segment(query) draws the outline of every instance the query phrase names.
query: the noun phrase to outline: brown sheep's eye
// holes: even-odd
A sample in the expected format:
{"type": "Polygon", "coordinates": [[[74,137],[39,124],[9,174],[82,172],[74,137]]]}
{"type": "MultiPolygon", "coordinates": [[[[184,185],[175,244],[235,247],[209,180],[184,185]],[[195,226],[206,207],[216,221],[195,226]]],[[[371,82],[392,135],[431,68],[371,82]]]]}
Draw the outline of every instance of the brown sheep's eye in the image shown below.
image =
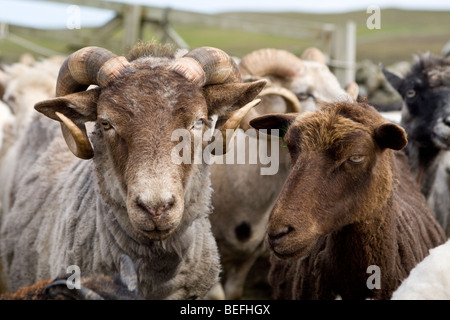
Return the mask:
{"type": "Polygon", "coordinates": [[[349,158],[349,161],[355,164],[359,164],[363,162],[365,160],[365,156],[359,155],[354,155],[349,158]]]}
{"type": "Polygon", "coordinates": [[[200,119],[196,121],[195,122],[193,126],[193,129],[197,129],[198,130],[202,129],[204,121],[203,119],[200,119]]]}
{"type": "Polygon", "coordinates": [[[102,126],[104,130],[108,130],[112,128],[111,124],[107,121],[106,120],[102,120],[100,123],[102,126]]]}

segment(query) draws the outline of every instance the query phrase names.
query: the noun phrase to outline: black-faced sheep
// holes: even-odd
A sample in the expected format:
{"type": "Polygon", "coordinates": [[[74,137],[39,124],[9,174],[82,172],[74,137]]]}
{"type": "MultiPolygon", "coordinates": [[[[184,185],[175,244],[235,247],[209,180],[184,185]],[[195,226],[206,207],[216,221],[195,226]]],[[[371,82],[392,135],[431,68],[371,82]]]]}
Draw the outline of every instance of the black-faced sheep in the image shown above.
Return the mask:
{"type": "Polygon", "coordinates": [[[266,236],[267,243],[271,250],[271,268],[269,278],[276,299],[335,299],[338,295],[344,299],[390,299],[393,292],[408,275],[411,269],[427,256],[428,250],[443,243],[446,239],[444,232],[427,206],[425,199],[411,175],[405,154],[400,150],[406,146],[407,140],[404,129],[382,117],[374,108],[364,103],[339,102],[324,105],[318,112],[300,114],[278,114],[262,116],[251,121],[251,125],[258,129],[278,129],[289,150],[292,168],[269,218],[266,236]]]}
{"type": "Polygon", "coordinates": [[[420,186],[430,208],[434,211],[437,219],[446,232],[450,237],[450,151],[450,93],[450,59],[428,54],[418,55],[409,72],[403,79],[385,69],[383,71],[388,81],[399,93],[403,99],[402,114],[400,123],[406,130],[409,142],[405,150],[408,156],[411,170],[420,186]]]}
{"type": "Polygon", "coordinates": [[[252,101],[265,85],[264,80],[244,84],[235,62],[223,50],[207,47],[195,49],[183,55],[165,47],[143,44],[132,50],[127,57],[117,56],[104,48],[88,47],[71,54],[64,62],[59,73],[55,98],[35,104],[35,109],[46,116],[36,113],[25,135],[9,150],[7,166],[2,172],[3,208],[0,233],[0,253],[8,290],[13,291],[41,280],[57,277],[68,265],[78,265],[81,272],[113,275],[119,270],[115,262],[123,252],[134,261],[143,260],[137,274],[143,297],[147,299],[201,299],[218,280],[220,269],[219,256],[209,220],[211,209],[209,167],[202,156],[199,162],[179,162],[181,153],[189,159],[197,154],[186,147],[200,138],[200,152],[207,142],[201,139],[211,125],[210,117],[226,115],[252,101]],[[88,138],[85,123],[96,122],[88,138]],[[178,128],[188,137],[172,136],[178,128]],[[98,86],[85,91],[91,85],[98,86]]]}

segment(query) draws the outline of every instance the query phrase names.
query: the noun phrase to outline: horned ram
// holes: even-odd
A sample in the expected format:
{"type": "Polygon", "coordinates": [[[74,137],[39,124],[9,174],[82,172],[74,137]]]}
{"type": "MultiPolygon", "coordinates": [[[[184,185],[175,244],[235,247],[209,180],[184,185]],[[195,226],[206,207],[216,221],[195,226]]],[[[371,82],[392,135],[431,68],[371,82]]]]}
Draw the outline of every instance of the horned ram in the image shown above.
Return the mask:
{"type": "Polygon", "coordinates": [[[243,116],[240,111],[256,105],[254,99],[265,85],[265,80],[243,83],[237,65],[224,51],[206,46],[186,53],[153,44],[139,44],[125,58],[99,47],[86,47],[70,55],[61,66],[56,86],[56,97],[35,104],[37,111],[26,132],[6,156],[6,166],[2,168],[2,197],[3,207],[0,230],[0,251],[4,277],[8,290],[12,292],[41,280],[57,277],[68,265],[76,265],[84,272],[112,275],[118,272],[117,259],[122,254],[127,254],[134,261],[141,259],[142,263],[138,271],[139,286],[145,299],[201,299],[218,280],[220,269],[218,250],[210,226],[211,196],[209,168],[204,159],[199,163],[178,163],[172,160],[180,139],[172,139],[172,133],[179,128],[193,141],[211,128],[212,117],[231,117],[220,129],[226,131],[231,123],[235,127],[243,116]],[[86,124],[96,123],[88,137],[86,124]]]}

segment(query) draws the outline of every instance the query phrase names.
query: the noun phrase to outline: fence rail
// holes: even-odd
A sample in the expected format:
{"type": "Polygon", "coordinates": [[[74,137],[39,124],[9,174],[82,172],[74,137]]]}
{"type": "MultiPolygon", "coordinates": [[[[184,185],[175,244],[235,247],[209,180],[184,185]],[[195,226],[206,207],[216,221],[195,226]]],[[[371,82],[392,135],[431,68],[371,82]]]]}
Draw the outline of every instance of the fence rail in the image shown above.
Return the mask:
{"type": "Polygon", "coordinates": [[[356,34],[355,25],[351,20],[343,25],[283,18],[274,16],[261,18],[249,17],[244,19],[240,16],[231,14],[221,15],[213,15],[173,10],[145,5],[127,4],[118,2],[97,0],[45,0],[49,2],[55,2],[101,9],[111,10],[115,12],[115,17],[99,28],[84,28],[77,30],[50,30],[36,29],[12,25],[7,26],[9,34],[24,45],[29,45],[32,51],[43,50],[21,40],[19,35],[30,35],[34,38],[43,37],[65,42],[70,41],[71,44],[82,46],[87,42],[93,42],[101,44],[109,39],[111,34],[119,28],[123,28],[124,32],[122,46],[124,51],[142,38],[144,29],[150,27],[162,42],[171,42],[182,49],[190,47],[172,26],[172,21],[179,25],[196,25],[241,31],[251,33],[260,33],[295,39],[316,39],[319,43],[319,48],[328,56],[328,63],[333,69],[341,84],[345,85],[354,80],[356,47],[356,34]]]}

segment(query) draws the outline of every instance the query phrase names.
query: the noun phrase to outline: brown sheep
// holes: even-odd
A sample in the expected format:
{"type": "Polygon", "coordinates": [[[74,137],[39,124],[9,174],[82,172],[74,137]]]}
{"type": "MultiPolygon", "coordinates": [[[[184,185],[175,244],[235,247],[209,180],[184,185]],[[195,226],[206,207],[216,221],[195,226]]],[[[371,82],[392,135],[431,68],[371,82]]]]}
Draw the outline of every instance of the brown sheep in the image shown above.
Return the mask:
{"type": "MultiPolygon", "coordinates": [[[[226,156],[221,157],[224,164],[211,164],[212,202],[214,210],[210,218],[213,232],[218,244],[223,270],[221,278],[226,299],[264,299],[271,296],[271,291],[267,282],[268,262],[268,251],[264,244],[266,225],[270,213],[289,171],[289,155],[286,149],[280,145],[277,137],[267,139],[267,149],[277,156],[279,166],[271,159],[269,165],[261,163],[261,157],[255,164],[247,160],[245,164],[233,163],[225,163],[226,156]],[[276,173],[262,173],[277,168],[276,173]]],[[[258,138],[249,124],[250,120],[264,114],[311,111],[316,109],[316,100],[330,102],[349,98],[349,94],[340,85],[325,63],[325,55],[315,48],[306,49],[300,59],[289,51],[270,48],[265,48],[254,51],[243,57],[239,64],[240,71],[246,81],[263,78],[269,82],[258,96],[262,100],[260,104],[251,110],[239,125],[241,130],[237,130],[233,146],[235,154],[248,155],[252,154],[251,144],[266,143],[266,141],[258,138]],[[235,143],[246,138],[248,143],[243,144],[235,143]]],[[[357,99],[357,84],[351,84],[352,98],[357,99]]]]}
{"type": "Polygon", "coordinates": [[[388,299],[414,266],[427,256],[430,249],[444,243],[446,238],[442,229],[427,206],[425,199],[411,175],[405,154],[401,151],[407,144],[406,134],[403,128],[385,119],[372,107],[365,103],[338,102],[323,105],[319,111],[302,114],[276,114],[263,116],[251,121],[251,125],[258,129],[281,129],[281,136],[287,145],[291,158],[291,171],[270,215],[266,235],[266,242],[271,250],[271,267],[269,278],[276,299],[334,299],[339,296],[343,299],[388,299]]]}

